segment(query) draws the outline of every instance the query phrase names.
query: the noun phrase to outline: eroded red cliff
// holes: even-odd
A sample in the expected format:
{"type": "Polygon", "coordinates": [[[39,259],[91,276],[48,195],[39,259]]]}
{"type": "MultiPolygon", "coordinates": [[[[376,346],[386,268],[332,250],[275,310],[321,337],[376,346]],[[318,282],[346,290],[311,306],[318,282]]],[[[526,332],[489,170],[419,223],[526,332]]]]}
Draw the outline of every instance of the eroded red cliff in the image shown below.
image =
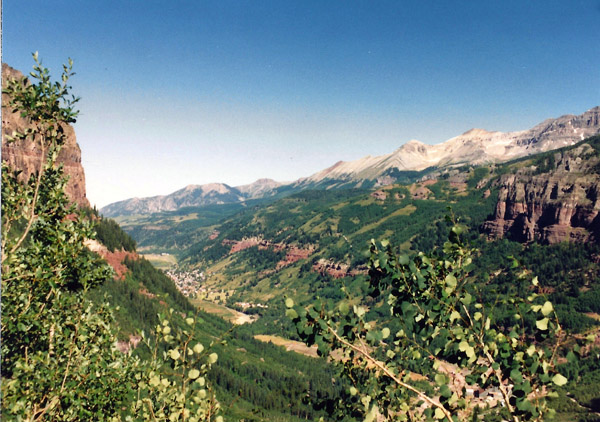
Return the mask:
{"type": "Polygon", "coordinates": [[[600,155],[590,144],[583,144],[575,149],[557,152],[540,165],[523,167],[513,174],[503,176],[500,180],[498,200],[493,218],[485,223],[483,229],[491,239],[508,236],[517,241],[528,242],[535,240],[545,243],[557,243],[563,241],[585,242],[590,241],[600,241],[600,155]]]}

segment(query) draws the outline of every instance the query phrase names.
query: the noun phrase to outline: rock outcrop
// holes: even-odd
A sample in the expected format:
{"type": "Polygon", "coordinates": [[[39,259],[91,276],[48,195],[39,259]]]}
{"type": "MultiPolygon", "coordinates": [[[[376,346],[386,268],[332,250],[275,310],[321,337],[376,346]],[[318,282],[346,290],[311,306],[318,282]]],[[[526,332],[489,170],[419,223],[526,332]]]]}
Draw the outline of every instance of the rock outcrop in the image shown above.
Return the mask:
{"type": "MultiPolygon", "coordinates": [[[[26,129],[32,127],[32,123],[13,111],[7,105],[9,100],[7,94],[2,94],[2,160],[8,163],[11,167],[22,171],[20,178],[25,181],[30,175],[38,171],[42,157],[42,151],[36,143],[30,140],[8,143],[5,136],[12,135],[13,131],[22,132],[26,129]]],[[[62,128],[66,136],[65,142],[60,152],[58,159],[64,166],[64,172],[69,178],[66,188],[66,192],[69,198],[80,206],[89,206],[86,194],[84,169],[81,163],[81,151],[77,143],[75,132],[72,126],[64,124],[62,128]]],[[[2,87],[6,86],[7,80],[24,78],[22,73],[3,63],[2,68],[2,87]]]]}
{"type": "MultiPolygon", "coordinates": [[[[491,238],[500,238],[506,236],[521,242],[539,241],[543,243],[555,243],[563,241],[583,242],[588,241],[600,241],[600,153],[587,142],[575,148],[565,151],[559,151],[544,160],[537,160],[538,165],[521,168],[514,174],[502,176],[499,182],[499,193],[498,200],[493,218],[483,224],[483,230],[491,238]]],[[[597,143],[600,138],[596,137],[597,143]]]]}

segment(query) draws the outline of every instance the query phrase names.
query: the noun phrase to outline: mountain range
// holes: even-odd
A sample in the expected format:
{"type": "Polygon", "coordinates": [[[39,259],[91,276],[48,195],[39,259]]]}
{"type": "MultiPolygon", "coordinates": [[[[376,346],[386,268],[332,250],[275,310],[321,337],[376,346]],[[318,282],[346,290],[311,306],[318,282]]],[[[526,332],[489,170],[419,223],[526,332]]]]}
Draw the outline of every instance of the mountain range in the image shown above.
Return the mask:
{"type": "Polygon", "coordinates": [[[350,162],[340,161],[328,168],[307,177],[285,184],[269,179],[260,179],[252,184],[234,187],[221,183],[214,183],[202,185],[190,185],[168,195],[140,198],[132,198],[107,205],[100,210],[105,216],[133,215],[176,210],[184,207],[243,202],[247,200],[285,194],[311,188],[368,188],[387,185],[402,181],[415,181],[431,172],[447,170],[454,167],[506,161],[571,145],[588,137],[600,133],[600,106],[591,109],[580,115],[566,115],[553,119],[548,119],[530,129],[513,132],[488,131],[483,129],[473,129],[439,144],[430,145],[414,140],[408,142],[390,154],[378,156],[369,156],[350,162]]]}
{"type": "Polygon", "coordinates": [[[144,198],[134,198],[110,204],[100,209],[103,214],[110,217],[120,215],[147,214],[164,211],[173,211],[184,207],[246,202],[246,200],[260,198],[273,195],[282,184],[270,179],[260,179],[251,184],[233,187],[223,183],[213,183],[201,185],[189,185],[184,188],[170,194],[144,198]]]}
{"type": "Polygon", "coordinates": [[[336,180],[355,180],[376,181],[381,185],[386,185],[394,182],[392,174],[399,171],[421,171],[435,167],[439,169],[467,164],[475,165],[493,162],[502,162],[555,149],[573,144],[595,134],[600,131],[600,107],[596,107],[578,116],[567,115],[554,119],[549,119],[528,130],[513,132],[492,132],[481,129],[473,129],[439,144],[430,145],[414,140],[408,142],[390,154],[374,157],[368,156],[358,160],[349,162],[339,162],[330,167],[307,178],[299,180],[296,184],[319,183],[336,180]]]}

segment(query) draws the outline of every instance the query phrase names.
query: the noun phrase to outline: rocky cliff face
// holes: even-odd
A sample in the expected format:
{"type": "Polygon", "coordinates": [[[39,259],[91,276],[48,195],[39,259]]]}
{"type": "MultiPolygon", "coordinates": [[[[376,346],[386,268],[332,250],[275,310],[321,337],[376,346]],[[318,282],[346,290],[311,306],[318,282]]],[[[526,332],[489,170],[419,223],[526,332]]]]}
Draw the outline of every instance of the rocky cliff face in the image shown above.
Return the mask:
{"type": "Polygon", "coordinates": [[[500,191],[494,217],[485,223],[482,229],[492,238],[510,237],[515,240],[525,242],[536,240],[546,243],[555,243],[563,241],[600,241],[600,155],[598,148],[600,137],[595,137],[587,143],[566,151],[559,151],[544,159],[536,159],[537,165],[521,168],[514,174],[502,176],[499,182],[500,191]]]}
{"type": "MultiPolygon", "coordinates": [[[[22,132],[33,124],[18,114],[14,112],[7,106],[8,98],[6,94],[2,94],[2,159],[15,169],[22,170],[21,179],[26,180],[33,173],[39,169],[42,158],[42,153],[39,147],[32,141],[19,141],[9,144],[6,140],[6,135],[11,135],[13,131],[22,132]]],[[[84,169],[81,163],[81,152],[76,140],[74,129],[69,125],[63,125],[63,129],[67,139],[59,155],[59,161],[63,163],[65,174],[70,177],[66,187],[66,192],[70,199],[80,206],[90,206],[86,196],[84,169]]],[[[2,86],[4,87],[8,79],[20,79],[24,77],[22,73],[3,63],[2,68],[2,86]]]]}

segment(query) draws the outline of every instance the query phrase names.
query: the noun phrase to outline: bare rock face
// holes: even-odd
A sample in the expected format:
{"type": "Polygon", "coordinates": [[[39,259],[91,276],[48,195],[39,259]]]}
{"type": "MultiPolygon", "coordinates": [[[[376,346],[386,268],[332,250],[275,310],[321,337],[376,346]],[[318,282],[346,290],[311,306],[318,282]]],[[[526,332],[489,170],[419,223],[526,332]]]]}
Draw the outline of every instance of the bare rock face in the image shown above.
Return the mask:
{"type": "MultiPolygon", "coordinates": [[[[2,160],[6,162],[14,169],[22,171],[20,178],[27,181],[30,175],[38,171],[42,158],[42,150],[32,141],[17,141],[9,144],[6,140],[6,135],[12,135],[13,131],[21,132],[33,124],[18,113],[14,113],[8,105],[8,94],[2,94],[2,160]]],[[[59,162],[63,164],[64,172],[69,178],[66,188],[66,192],[69,198],[80,206],[90,206],[86,196],[84,169],[81,163],[81,151],[77,143],[75,132],[72,126],[66,124],[62,126],[66,137],[65,141],[58,158],[59,162]]],[[[3,63],[2,68],[2,87],[6,86],[7,80],[24,78],[22,73],[3,63]]]]}
{"type": "Polygon", "coordinates": [[[550,150],[562,145],[568,145],[575,139],[583,140],[587,137],[599,132],[600,124],[600,107],[595,107],[580,115],[567,115],[554,119],[549,119],[541,123],[525,133],[516,141],[517,145],[533,148],[537,147],[539,150],[544,151],[550,150]]]}
{"type": "Polygon", "coordinates": [[[483,229],[491,239],[506,236],[522,242],[540,241],[543,243],[600,241],[600,155],[590,144],[586,143],[572,150],[557,152],[544,163],[544,169],[532,167],[521,168],[514,174],[503,176],[500,180],[500,189],[494,217],[483,224],[483,229]]]}

